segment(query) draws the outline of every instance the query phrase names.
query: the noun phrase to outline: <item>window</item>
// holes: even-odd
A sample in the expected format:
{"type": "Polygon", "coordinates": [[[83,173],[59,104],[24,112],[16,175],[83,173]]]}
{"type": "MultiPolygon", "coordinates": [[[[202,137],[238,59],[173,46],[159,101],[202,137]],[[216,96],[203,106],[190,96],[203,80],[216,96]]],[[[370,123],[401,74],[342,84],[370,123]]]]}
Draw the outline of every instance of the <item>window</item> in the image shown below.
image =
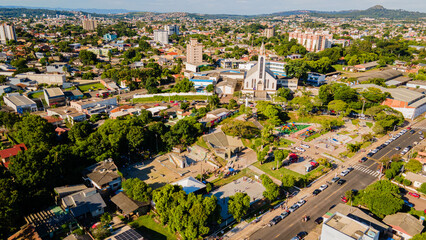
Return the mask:
{"type": "Polygon", "coordinates": [[[272,89],[274,89],[274,83],[272,83],[272,89]]]}

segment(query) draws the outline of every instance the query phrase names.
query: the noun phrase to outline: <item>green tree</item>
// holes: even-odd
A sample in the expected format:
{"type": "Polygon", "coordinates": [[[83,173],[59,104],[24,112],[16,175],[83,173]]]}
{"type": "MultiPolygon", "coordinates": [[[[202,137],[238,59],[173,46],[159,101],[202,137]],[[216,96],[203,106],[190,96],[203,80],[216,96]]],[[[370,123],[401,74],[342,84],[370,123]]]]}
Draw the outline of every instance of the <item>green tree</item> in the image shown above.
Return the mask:
{"type": "Polygon", "coordinates": [[[357,142],[355,143],[349,143],[347,144],[347,148],[350,152],[355,153],[353,152],[358,152],[360,150],[363,143],[361,142],[357,142]]]}
{"type": "Polygon", "coordinates": [[[104,226],[109,224],[112,220],[112,218],[111,214],[107,213],[105,213],[101,215],[100,220],[101,222],[104,226]]]}
{"type": "Polygon", "coordinates": [[[172,89],[173,92],[187,92],[194,91],[194,83],[190,81],[186,78],[183,79],[175,84],[172,89]]]}
{"type": "Polygon", "coordinates": [[[420,187],[421,188],[418,188],[419,191],[425,194],[426,194],[426,183],[422,183],[420,187]]]}
{"type": "Polygon", "coordinates": [[[231,99],[229,100],[228,109],[231,110],[232,110],[238,106],[237,102],[235,101],[237,100],[231,99]]]}
{"type": "Polygon", "coordinates": [[[328,110],[332,110],[338,112],[339,114],[339,115],[347,109],[348,105],[347,103],[341,100],[334,100],[330,102],[329,102],[328,106],[328,110]]]}
{"type": "Polygon", "coordinates": [[[3,224],[0,224],[0,238],[5,239],[9,238],[9,234],[19,229],[20,224],[19,221],[21,217],[22,208],[19,203],[19,201],[22,197],[20,192],[18,191],[18,187],[16,183],[10,178],[12,177],[7,175],[4,169],[0,169],[0,220],[3,224]]]}
{"type": "Polygon", "coordinates": [[[269,200],[272,201],[276,199],[279,195],[280,191],[279,186],[272,181],[267,175],[263,174],[264,175],[261,175],[262,184],[265,188],[266,189],[263,193],[263,196],[269,200]]]}
{"type": "Polygon", "coordinates": [[[23,117],[22,121],[15,123],[13,129],[15,130],[13,134],[15,140],[21,143],[23,142],[27,147],[45,145],[49,145],[53,143],[55,135],[54,134],[54,129],[53,125],[49,123],[43,118],[37,115],[31,115],[33,114],[23,117]]]}
{"type": "Polygon", "coordinates": [[[228,211],[234,218],[237,222],[240,222],[243,216],[246,215],[250,207],[250,196],[249,196],[245,193],[237,192],[235,195],[231,196],[228,202],[228,211]]]}
{"type": "Polygon", "coordinates": [[[220,100],[218,96],[216,95],[211,95],[213,96],[209,96],[207,100],[208,101],[208,105],[210,109],[214,109],[218,107],[220,102],[220,100]]]}
{"type": "Polygon", "coordinates": [[[91,125],[88,121],[84,121],[82,122],[78,122],[74,124],[68,133],[68,137],[71,141],[75,142],[79,142],[83,141],[89,136],[92,131],[92,129],[91,125]]]}
{"type": "Polygon", "coordinates": [[[209,92],[213,92],[214,91],[214,87],[213,84],[209,84],[208,86],[207,84],[206,91],[209,92]]]}
{"type": "Polygon", "coordinates": [[[406,170],[414,173],[418,173],[422,171],[423,166],[419,161],[414,159],[410,159],[406,165],[405,164],[405,168],[406,170]]]}
{"type": "Polygon", "coordinates": [[[293,95],[290,89],[288,88],[287,88],[282,87],[277,90],[277,96],[282,98],[286,100],[286,101],[292,99],[293,97],[293,95]]]}
{"type": "Polygon", "coordinates": [[[253,122],[238,120],[233,120],[235,121],[230,121],[224,124],[221,129],[226,135],[239,137],[241,138],[245,138],[249,139],[254,137],[260,134],[260,130],[255,126],[253,122]]]}
{"type": "Polygon", "coordinates": [[[399,187],[393,184],[387,180],[381,180],[370,185],[363,191],[362,198],[362,204],[368,207],[370,211],[380,217],[393,214],[401,210],[403,206],[404,202],[399,194],[399,187]]]}
{"type": "Polygon", "coordinates": [[[274,151],[274,156],[277,168],[277,169],[281,166],[282,162],[282,161],[284,158],[284,154],[282,150],[278,150],[278,149],[274,151]]]}
{"type": "Polygon", "coordinates": [[[130,178],[126,180],[122,183],[122,185],[123,189],[127,195],[128,196],[133,199],[137,201],[144,202],[150,201],[151,200],[151,196],[152,190],[147,184],[138,178],[130,178]]]}
{"type": "Polygon", "coordinates": [[[285,189],[289,189],[295,185],[297,179],[292,175],[287,174],[283,175],[283,176],[281,180],[282,181],[282,185],[285,189]]]}
{"type": "Polygon", "coordinates": [[[97,60],[97,55],[92,52],[85,50],[81,50],[79,53],[79,58],[84,65],[92,65],[96,64],[97,60]]]}

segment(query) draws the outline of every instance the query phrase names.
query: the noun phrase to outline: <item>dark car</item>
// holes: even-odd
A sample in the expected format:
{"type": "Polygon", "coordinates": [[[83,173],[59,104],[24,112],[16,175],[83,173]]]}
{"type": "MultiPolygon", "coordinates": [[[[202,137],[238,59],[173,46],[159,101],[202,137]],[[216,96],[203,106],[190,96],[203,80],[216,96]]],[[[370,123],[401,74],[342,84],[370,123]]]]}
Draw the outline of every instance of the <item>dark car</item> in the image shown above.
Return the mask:
{"type": "Polygon", "coordinates": [[[281,216],[277,216],[273,218],[269,223],[271,226],[276,224],[282,220],[281,216]]]}
{"type": "Polygon", "coordinates": [[[296,236],[300,239],[303,239],[306,235],[307,237],[308,233],[304,231],[303,232],[299,232],[296,236]]]}
{"type": "Polygon", "coordinates": [[[371,152],[367,154],[367,157],[372,157],[374,154],[371,152]]]}
{"type": "Polygon", "coordinates": [[[335,177],[330,181],[333,183],[334,183],[340,180],[340,178],[339,177],[335,177]]]}
{"type": "Polygon", "coordinates": [[[323,218],[322,217],[318,217],[315,221],[316,224],[321,224],[323,222],[323,218]]]}
{"type": "Polygon", "coordinates": [[[339,185],[343,185],[346,181],[347,180],[341,179],[336,183],[339,185]]]}
{"type": "Polygon", "coordinates": [[[415,130],[411,130],[410,133],[413,134],[415,133],[415,130]]]}
{"type": "Polygon", "coordinates": [[[312,194],[314,195],[312,196],[314,196],[318,195],[321,191],[322,190],[316,189],[315,189],[312,194]]]}
{"type": "Polygon", "coordinates": [[[367,161],[369,159],[366,157],[364,157],[360,159],[359,162],[362,163],[367,161]]]}

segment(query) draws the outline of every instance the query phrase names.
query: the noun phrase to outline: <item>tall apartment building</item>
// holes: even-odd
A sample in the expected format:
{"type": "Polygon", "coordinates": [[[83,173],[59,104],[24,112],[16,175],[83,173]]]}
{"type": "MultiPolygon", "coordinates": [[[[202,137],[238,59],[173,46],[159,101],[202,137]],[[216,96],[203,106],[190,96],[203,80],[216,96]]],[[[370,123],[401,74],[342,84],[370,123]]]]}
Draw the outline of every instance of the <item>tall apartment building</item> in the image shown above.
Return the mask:
{"type": "Polygon", "coordinates": [[[289,33],[289,39],[296,39],[298,43],[302,45],[310,52],[318,52],[331,47],[332,35],[327,33],[316,33],[312,32],[308,33],[307,32],[303,33],[299,32],[295,31],[297,32],[293,32],[289,33]]]}
{"type": "Polygon", "coordinates": [[[167,31],[169,36],[170,36],[174,34],[180,35],[179,34],[179,26],[177,25],[166,25],[165,27],[164,25],[164,30],[166,30],[167,31]]]}
{"type": "Polygon", "coordinates": [[[11,26],[6,24],[2,24],[1,26],[0,24],[0,41],[2,44],[6,44],[7,40],[15,40],[16,42],[16,37],[15,30],[14,26],[11,26]]]}
{"type": "Polygon", "coordinates": [[[275,32],[275,28],[273,27],[269,27],[264,30],[264,34],[266,38],[270,38],[274,36],[275,32]]]}
{"type": "Polygon", "coordinates": [[[203,57],[203,45],[200,43],[198,43],[197,39],[190,39],[190,43],[187,46],[187,62],[191,64],[198,64],[202,63],[203,57]]]}
{"type": "Polygon", "coordinates": [[[82,22],[83,29],[88,31],[92,31],[96,30],[97,26],[97,21],[93,19],[83,19],[82,22]]]}
{"type": "Polygon", "coordinates": [[[168,31],[164,30],[154,30],[154,41],[159,42],[165,45],[165,44],[169,44],[168,33],[168,31]]]}

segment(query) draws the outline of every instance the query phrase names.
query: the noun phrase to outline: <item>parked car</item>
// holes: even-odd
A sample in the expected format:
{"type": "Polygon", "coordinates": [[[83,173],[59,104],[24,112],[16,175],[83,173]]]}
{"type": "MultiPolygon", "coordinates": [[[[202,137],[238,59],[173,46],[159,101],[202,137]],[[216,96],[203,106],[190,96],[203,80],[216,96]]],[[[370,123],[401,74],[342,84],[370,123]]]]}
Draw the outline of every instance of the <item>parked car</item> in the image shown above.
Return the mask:
{"type": "Polygon", "coordinates": [[[349,202],[348,201],[346,197],[344,196],[340,198],[342,199],[341,200],[345,203],[349,202]]]}
{"type": "Polygon", "coordinates": [[[404,204],[411,208],[414,207],[414,204],[413,204],[406,200],[404,200],[404,204]]]}
{"type": "Polygon", "coordinates": [[[303,206],[306,202],[306,200],[301,200],[296,203],[300,206],[299,207],[303,206]]]}
{"type": "Polygon", "coordinates": [[[283,219],[287,217],[290,213],[287,211],[283,211],[285,212],[281,213],[281,218],[283,219]]]}
{"type": "Polygon", "coordinates": [[[371,152],[367,154],[367,157],[371,157],[375,154],[371,152]]]}
{"type": "MultiPolygon", "coordinates": [[[[368,160],[368,158],[366,157],[364,157],[360,159],[359,162],[362,163],[368,160]]],[[[367,156],[368,156],[368,155],[367,154],[367,156]]]]}
{"type": "Polygon", "coordinates": [[[354,168],[353,167],[349,167],[346,169],[350,172],[354,170],[354,168]]]}
{"type": "Polygon", "coordinates": [[[413,134],[415,133],[415,130],[411,130],[410,133],[413,134]]]}
{"type": "Polygon", "coordinates": [[[302,239],[308,235],[308,233],[304,231],[300,232],[296,235],[299,239],[302,239]]]}
{"type": "Polygon", "coordinates": [[[398,147],[393,148],[397,151],[398,151],[402,148],[398,146],[398,147]]]}
{"type": "Polygon", "coordinates": [[[330,181],[333,183],[334,183],[340,180],[340,177],[335,177],[330,181]]]}
{"type": "Polygon", "coordinates": [[[348,170],[345,170],[341,172],[340,174],[341,176],[345,176],[350,172],[348,170]]]}
{"type": "Polygon", "coordinates": [[[316,224],[321,224],[323,222],[323,218],[322,217],[318,217],[315,221],[316,224]]]}
{"type": "Polygon", "coordinates": [[[276,224],[282,220],[281,216],[275,216],[269,223],[270,226],[272,226],[276,224]]]}
{"type": "Polygon", "coordinates": [[[345,179],[341,179],[337,182],[338,185],[342,185],[347,181],[345,179]]]}
{"type": "Polygon", "coordinates": [[[315,189],[312,194],[314,195],[312,196],[314,196],[318,195],[321,191],[322,190],[316,189],[315,189]]]}
{"type": "Polygon", "coordinates": [[[416,193],[410,192],[408,194],[416,198],[420,198],[420,195],[416,193]]]}
{"type": "Polygon", "coordinates": [[[329,186],[327,184],[323,184],[325,185],[320,186],[318,190],[323,191],[329,186]]]}
{"type": "Polygon", "coordinates": [[[292,205],[289,209],[290,212],[293,212],[299,208],[299,206],[296,202],[296,204],[292,205]]]}

